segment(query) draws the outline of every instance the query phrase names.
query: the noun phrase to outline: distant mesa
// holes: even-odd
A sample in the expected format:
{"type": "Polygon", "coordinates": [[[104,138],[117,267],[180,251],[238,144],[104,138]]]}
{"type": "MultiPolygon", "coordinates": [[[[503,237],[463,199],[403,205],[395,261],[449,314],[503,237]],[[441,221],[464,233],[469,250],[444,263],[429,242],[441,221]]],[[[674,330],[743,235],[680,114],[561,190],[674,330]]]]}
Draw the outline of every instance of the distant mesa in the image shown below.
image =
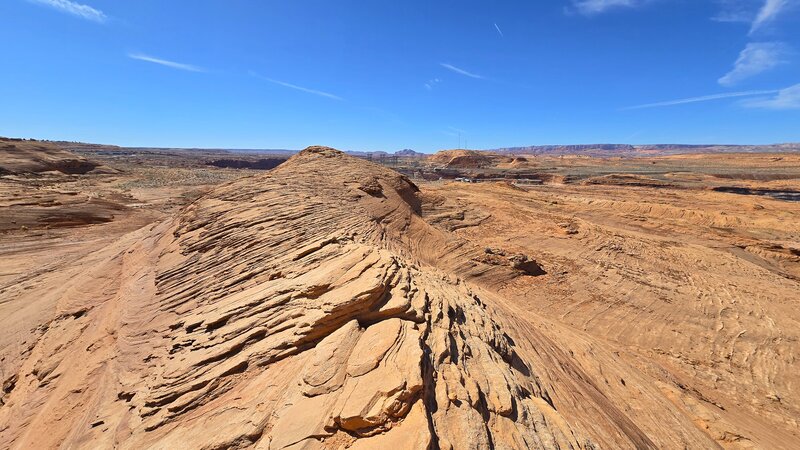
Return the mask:
{"type": "Polygon", "coordinates": [[[628,144],[591,144],[569,145],[546,145],[499,148],[487,151],[501,154],[559,156],[564,155],[580,155],[598,157],[629,156],[651,156],[693,153],[734,153],[789,152],[800,151],[800,143],[786,143],[784,144],[758,145],[729,145],[713,144],[703,145],[669,144],[632,145],[628,144]]]}
{"type": "Polygon", "coordinates": [[[390,153],[385,151],[347,151],[346,153],[353,156],[364,157],[370,157],[375,158],[388,157],[419,158],[426,157],[429,155],[410,149],[402,149],[404,150],[395,151],[394,153],[390,153]]]}

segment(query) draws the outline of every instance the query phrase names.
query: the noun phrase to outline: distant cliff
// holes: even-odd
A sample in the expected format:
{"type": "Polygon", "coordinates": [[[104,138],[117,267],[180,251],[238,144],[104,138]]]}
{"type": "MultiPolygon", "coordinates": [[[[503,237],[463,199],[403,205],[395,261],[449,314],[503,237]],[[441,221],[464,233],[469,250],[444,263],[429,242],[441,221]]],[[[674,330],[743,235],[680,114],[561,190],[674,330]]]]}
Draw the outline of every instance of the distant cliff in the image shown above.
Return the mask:
{"type": "Polygon", "coordinates": [[[633,145],[627,144],[592,144],[570,145],[548,145],[501,148],[488,150],[495,153],[532,155],[551,155],[555,156],[564,155],[609,156],[628,156],[691,153],[708,153],[741,152],[747,153],[762,152],[785,152],[800,151],[800,143],[787,143],[783,144],[757,145],[720,145],[716,144],[702,145],[666,144],[633,145]]]}

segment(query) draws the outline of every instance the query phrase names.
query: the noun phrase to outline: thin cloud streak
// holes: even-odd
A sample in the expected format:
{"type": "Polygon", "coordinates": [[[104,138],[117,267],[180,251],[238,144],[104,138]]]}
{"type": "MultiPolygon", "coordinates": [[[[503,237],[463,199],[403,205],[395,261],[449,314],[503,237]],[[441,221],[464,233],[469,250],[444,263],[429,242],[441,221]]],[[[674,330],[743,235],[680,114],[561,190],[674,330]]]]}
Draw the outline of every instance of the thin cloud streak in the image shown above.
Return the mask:
{"type": "Polygon", "coordinates": [[[741,97],[775,94],[780,92],[780,90],[755,90],[753,91],[749,91],[733,92],[718,94],[695,97],[660,102],[640,105],[623,108],[621,110],[631,110],[670,106],[710,101],[723,99],[741,97]]]}
{"type": "Polygon", "coordinates": [[[127,56],[132,59],[148,62],[172,68],[186,71],[197,72],[205,72],[205,69],[193,65],[180,63],[172,61],[162,59],[139,53],[131,53],[127,56]]]}
{"type": "Polygon", "coordinates": [[[751,24],[755,18],[756,12],[752,11],[751,4],[753,0],[716,0],[715,2],[719,4],[720,9],[717,14],[710,18],[711,20],[719,22],[738,23],[746,23],[751,24]]]}
{"type": "Polygon", "coordinates": [[[765,3],[759,11],[751,26],[750,35],[762,27],[767,23],[774,20],[783,9],[789,2],[789,0],[765,0],[765,3]]]}
{"type": "Polygon", "coordinates": [[[741,102],[744,107],[777,110],[800,109],[800,84],[797,84],[779,91],[774,97],[762,99],[752,99],[741,102]]]}
{"type": "Polygon", "coordinates": [[[494,23],[494,26],[497,31],[502,39],[503,37],[504,39],[504,35],[502,31],[497,24],[498,23],[494,23]]]}
{"type": "Polygon", "coordinates": [[[250,75],[265,81],[278,85],[303,92],[332,99],[342,101],[343,98],[333,94],[322,91],[317,90],[304,87],[281,81],[262,76],[251,71],[250,75]]]}
{"type": "Polygon", "coordinates": [[[29,0],[30,2],[47,6],[68,14],[88,20],[100,23],[105,23],[108,18],[103,12],[90,6],[72,1],[68,0],[29,0]]]}
{"type": "Polygon", "coordinates": [[[748,43],[746,47],[741,52],[734,65],[733,69],[718,80],[719,84],[726,86],[731,86],[743,80],[779,66],[788,62],[784,57],[790,51],[785,44],[778,42],[764,42],[762,43],[748,43]]]}
{"type": "Polygon", "coordinates": [[[477,79],[484,79],[484,77],[480,75],[469,72],[463,69],[459,68],[447,63],[440,63],[441,66],[456,73],[469,77],[477,79]]]}
{"type": "Polygon", "coordinates": [[[580,14],[587,15],[592,15],[602,13],[610,9],[618,7],[633,7],[638,6],[643,3],[643,0],[572,0],[573,6],[580,14]]]}

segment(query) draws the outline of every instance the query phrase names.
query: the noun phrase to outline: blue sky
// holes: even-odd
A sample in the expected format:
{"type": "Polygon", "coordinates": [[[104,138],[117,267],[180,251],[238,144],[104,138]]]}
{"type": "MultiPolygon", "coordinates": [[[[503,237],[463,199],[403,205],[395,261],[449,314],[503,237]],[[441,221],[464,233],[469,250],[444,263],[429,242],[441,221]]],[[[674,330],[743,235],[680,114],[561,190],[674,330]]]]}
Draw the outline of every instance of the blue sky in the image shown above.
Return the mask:
{"type": "Polygon", "coordinates": [[[300,148],[317,143],[350,150],[393,150],[408,148],[429,152],[458,146],[459,134],[471,149],[543,144],[594,143],[764,143],[800,141],[800,0],[678,0],[406,1],[114,0],[2,0],[0,38],[0,135],[144,146],[255,148],[300,148]]]}

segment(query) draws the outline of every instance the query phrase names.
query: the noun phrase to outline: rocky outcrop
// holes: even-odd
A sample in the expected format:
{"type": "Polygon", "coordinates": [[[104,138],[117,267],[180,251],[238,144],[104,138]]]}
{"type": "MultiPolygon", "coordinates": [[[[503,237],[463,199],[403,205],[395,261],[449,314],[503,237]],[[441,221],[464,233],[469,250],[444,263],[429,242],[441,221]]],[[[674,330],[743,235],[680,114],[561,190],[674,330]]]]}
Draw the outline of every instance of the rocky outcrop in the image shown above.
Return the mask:
{"type": "Polygon", "coordinates": [[[498,294],[482,287],[535,276],[539,264],[523,254],[487,251],[445,227],[432,225],[423,218],[423,203],[432,202],[407,178],[390,170],[328,148],[312,146],[272,171],[222,185],[188,206],[174,218],[142,230],[95,255],[82,273],[58,288],[58,314],[39,334],[15,374],[5,374],[0,410],[0,448],[237,448],[280,449],[398,448],[421,449],[550,448],[696,448],[714,444],[637,372],[624,365],[600,343],[587,343],[584,336],[535,318],[526,323],[498,294]],[[607,381],[624,377],[632,387],[607,381]]]}
{"type": "MultiPolygon", "coordinates": [[[[0,174],[21,174],[54,171],[66,174],[84,174],[98,168],[99,164],[90,161],[83,157],[62,149],[56,145],[45,142],[16,139],[0,139],[0,174]]],[[[107,172],[112,169],[102,168],[107,172]]]]}
{"type": "Polygon", "coordinates": [[[330,149],[310,148],[269,174],[224,186],[195,202],[174,219],[154,227],[134,246],[107,250],[105,261],[75,280],[59,301],[59,316],[45,330],[4,395],[0,418],[0,446],[8,448],[101,447],[213,448],[250,446],[273,449],[399,446],[403,448],[582,447],[587,440],[576,435],[547,402],[547,391],[514,349],[514,344],[487,310],[479,295],[459,280],[424,264],[403,243],[402,235],[440,232],[418,219],[417,187],[403,176],[330,149]],[[320,183],[322,171],[337,172],[320,183]]]}
{"type": "Polygon", "coordinates": [[[454,169],[472,169],[490,167],[500,164],[505,164],[513,162],[514,158],[482,151],[468,150],[443,150],[427,158],[428,162],[435,164],[443,168],[454,169]]]}

